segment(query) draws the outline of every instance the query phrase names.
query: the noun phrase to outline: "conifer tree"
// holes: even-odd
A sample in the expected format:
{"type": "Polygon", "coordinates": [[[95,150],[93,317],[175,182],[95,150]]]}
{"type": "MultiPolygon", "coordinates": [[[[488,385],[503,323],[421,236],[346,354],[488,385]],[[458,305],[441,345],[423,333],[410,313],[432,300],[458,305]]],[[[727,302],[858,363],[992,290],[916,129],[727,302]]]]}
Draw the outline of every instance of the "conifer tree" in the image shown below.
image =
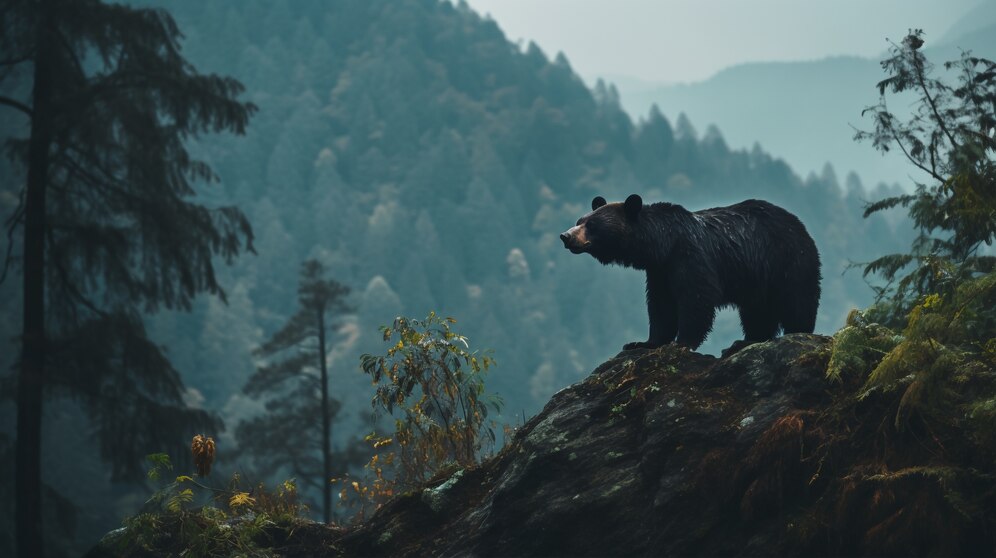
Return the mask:
{"type": "Polygon", "coordinates": [[[299,309],[286,323],[255,351],[256,356],[275,359],[258,368],[242,390],[255,399],[266,397],[267,415],[241,423],[235,432],[241,450],[255,455],[257,462],[262,463],[270,474],[287,462],[303,482],[322,488],[324,522],[331,521],[331,484],[333,460],[331,431],[333,419],[342,405],[329,395],[327,356],[329,348],[329,333],[337,329],[333,318],[353,310],[346,300],[350,289],[334,280],[325,278],[325,270],[321,263],[312,259],[302,263],[298,293],[299,309]],[[320,429],[316,432],[314,425],[315,417],[320,417],[320,429]]]}
{"type": "Polygon", "coordinates": [[[243,249],[251,250],[252,232],[246,217],[235,207],[208,208],[194,202],[194,182],[215,180],[211,167],[189,156],[184,142],[204,132],[231,131],[241,135],[255,107],[236,99],[244,88],[232,78],[199,74],[181,54],[179,28],[165,11],[104,4],[97,0],[10,0],[0,12],[3,51],[0,78],[21,77],[31,85],[5,87],[0,104],[29,118],[28,136],[7,141],[8,154],[27,171],[20,204],[7,223],[9,238],[22,240],[22,254],[8,253],[3,266],[20,263],[23,283],[23,327],[17,384],[16,511],[18,556],[42,556],[40,463],[42,402],[45,391],[77,397],[94,421],[103,457],[111,463],[114,477],[138,475],[142,455],[189,435],[195,427],[218,427],[213,415],[184,406],[182,381],[162,350],[146,337],[141,314],[161,307],[189,309],[195,294],[206,292],[225,297],[215,275],[212,258],[218,254],[228,262],[243,249]]]}

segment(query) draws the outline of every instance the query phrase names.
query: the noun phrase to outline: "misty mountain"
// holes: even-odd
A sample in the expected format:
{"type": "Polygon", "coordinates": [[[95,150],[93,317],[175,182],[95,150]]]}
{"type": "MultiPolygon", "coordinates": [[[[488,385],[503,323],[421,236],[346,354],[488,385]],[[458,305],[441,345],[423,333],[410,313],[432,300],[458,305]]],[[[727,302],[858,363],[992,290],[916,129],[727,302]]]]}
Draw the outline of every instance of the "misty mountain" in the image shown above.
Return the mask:
{"type": "Polygon", "coordinates": [[[958,47],[966,49],[990,49],[993,45],[993,31],[996,26],[996,3],[988,1],[982,1],[952,25],[942,38],[938,45],[950,47],[958,47]]]}
{"type": "MultiPolygon", "coordinates": [[[[761,62],[738,65],[721,71],[705,81],[688,84],[665,84],[656,86],[629,79],[615,78],[623,104],[631,115],[645,115],[654,103],[670,118],[684,112],[693,122],[717,124],[733,147],[751,146],[757,140],[767,149],[781,156],[801,175],[817,172],[828,162],[841,171],[856,171],[868,184],[887,183],[912,188],[912,181],[925,178],[913,173],[904,157],[899,153],[880,154],[869,144],[853,142],[854,128],[869,129],[872,123],[860,115],[863,109],[878,102],[878,92],[874,85],[885,77],[879,65],[880,57],[870,58],[843,56],[803,62],[761,62]]],[[[996,4],[987,1],[970,11],[941,38],[931,33],[930,22],[922,22],[927,33],[925,51],[928,58],[938,64],[959,58],[961,48],[989,58],[996,57],[996,4]]],[[[896,42],[904,37],[907,29],[895,29],[890,39],[896,42]]],[[[894,110],[903,111],[902,101],[893,104],[894,110]]],[[[883,39],[883,53],[888,45],[883,39]]]]}

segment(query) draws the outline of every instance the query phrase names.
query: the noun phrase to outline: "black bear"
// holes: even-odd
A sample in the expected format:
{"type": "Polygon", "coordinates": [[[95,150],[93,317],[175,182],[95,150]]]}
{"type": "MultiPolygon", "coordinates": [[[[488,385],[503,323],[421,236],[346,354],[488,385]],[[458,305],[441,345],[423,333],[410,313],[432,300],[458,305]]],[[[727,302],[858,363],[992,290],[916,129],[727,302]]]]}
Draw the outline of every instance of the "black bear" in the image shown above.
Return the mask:
{"type": "Polygon", "coordinates": [[[674,341],[695,350],[712,330],[716,309],[731,304],[739,309],[745,344],[772,339],[780,328],[784,333],[813,332],[820,294],[820,262],[816,245],[798,218],[782,208],[761,200],[748,200],[738,204],[692,212],[671,203],[656,203],[645,206],[639,195],[632,194],[622,203],[607,203],[600,195],[592,200],[592,211],[579,219],[574,227],[560,235],[566,248],[575,254],[588,253],[603,264],[618,264],[646,271],[646,287],[650,329],[648,341],[625,344],[624,349],[655,348],[674,341]]]}

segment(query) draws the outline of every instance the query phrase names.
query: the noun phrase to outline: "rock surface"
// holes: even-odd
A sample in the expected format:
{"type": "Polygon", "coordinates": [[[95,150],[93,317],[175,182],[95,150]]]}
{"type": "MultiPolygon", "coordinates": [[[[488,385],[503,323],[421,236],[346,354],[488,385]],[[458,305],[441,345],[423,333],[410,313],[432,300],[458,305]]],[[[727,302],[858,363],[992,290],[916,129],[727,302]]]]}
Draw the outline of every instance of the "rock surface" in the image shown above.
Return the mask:
{"type": "Polygon", "coordinates": [[[991,441],[965,440],[955,432],[932,432],[928,426],[893,427],[898,395],[876,393],[857,399],[859,378],[834,384],[825,378],[831,338],[798,333],[749,347],[721,360],[675,347],[624,352],[597,368],[588,378],[557,393],[540,413],[524,425],[498,455],[473,468],[455,471],[423,489],[394,498],[363,524],[344,530],[313,525],[327,534],[273,550],[283,555],[407,556],[449,556],[878,555],[992,555],[996,549],[996,485],[991,441]]]}
{"type": "MultiPolygon", "coordinates": [[[[349,532],[338,542],[347,555],[429,556],[792,555],[917,555],[992,554],[994,543],[992,532],[993,479],[970,468],[931,466],[930,451],[886,455],[890,441],[854,440],[846,431],[861,432],[861,416],[841,418],[834,412],[834,399],[847,399],[850,386],[829,383],[825,377],[830,337],[796,334],[748,347],[722,361],[674,347],[624,352],[597,368],[587,379],[556,394],[542,411],[519,430],[512,441],[497,457],[431,488],[393,500],[365,524],[349,532]]],[[[866,401],[862,410],[844,404],[848,412],[880,417],[889,402],[866,401]]]]}

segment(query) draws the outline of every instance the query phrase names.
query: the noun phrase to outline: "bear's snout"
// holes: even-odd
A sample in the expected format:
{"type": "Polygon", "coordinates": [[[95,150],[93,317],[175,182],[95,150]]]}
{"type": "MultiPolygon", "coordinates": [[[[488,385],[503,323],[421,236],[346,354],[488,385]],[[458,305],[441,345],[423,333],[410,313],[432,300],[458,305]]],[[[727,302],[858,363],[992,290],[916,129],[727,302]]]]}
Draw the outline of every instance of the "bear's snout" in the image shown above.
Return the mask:
{"type": "Polygon", "coordinates": [[[583,252],[589,243],[586,238],[585,230],[583,226],[575,226],[561,234],[560,237],[564,244],[565,248],[569,249],[572,253],[579,254],[583,252]]]}

